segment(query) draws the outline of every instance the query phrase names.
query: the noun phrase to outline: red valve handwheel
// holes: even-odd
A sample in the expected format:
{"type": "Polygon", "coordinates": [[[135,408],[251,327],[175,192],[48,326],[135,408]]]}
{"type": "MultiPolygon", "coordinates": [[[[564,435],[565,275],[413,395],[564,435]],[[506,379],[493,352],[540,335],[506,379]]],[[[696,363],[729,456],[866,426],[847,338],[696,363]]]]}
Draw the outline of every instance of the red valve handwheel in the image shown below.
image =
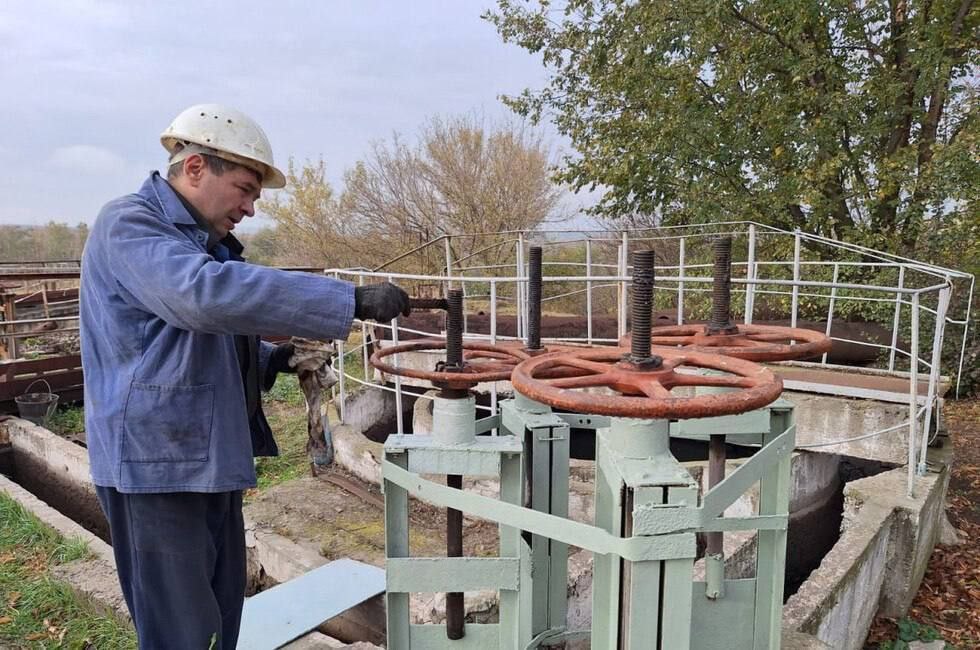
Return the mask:
{"type": "Polygon", "coordinates": [[[782,392],[782,381],[767,368],[742,359],[684,349],[657,349],[653,352],[663,360],[658,367],[638,365],[623,359],[624,348],[604,350],[590,350],[579,352],[557,352],[527,359],[515,368],[511,377],[515,390],[536,401],[572,412],[636,418],[679,419],[735,414],[757,409],[775,400],[782,392]],[[715,394],[676,396],[669,391],[678,386],[709,386],[736,389],[715,394]],[[708,369],[731,373],[727,375],[686,374],[677,371],[681,366],[693,369],[708,369]],[[612,395],[577,391],[573,388],[607,387],[618,393],[612,395]],[[580,376],[550,377],[553,373],[580,372],[580,376]]]}
{"type": "MultiPolygon", "coordinates": [[[[704,325],[693,325],[659,326],[651,329],[651,344],[655,346],[680,347],[686,350],[714,353],[755,362],[798,360],[818,356],[830,350],[833,341],[821,332],[799,328],[745,324],[738,324],[736,332],[729,334],[720,333],[708,334],[704,325]]],[[[628,333],[618,341],[622,347],[630,347],[630,334],[628,333]]]]}

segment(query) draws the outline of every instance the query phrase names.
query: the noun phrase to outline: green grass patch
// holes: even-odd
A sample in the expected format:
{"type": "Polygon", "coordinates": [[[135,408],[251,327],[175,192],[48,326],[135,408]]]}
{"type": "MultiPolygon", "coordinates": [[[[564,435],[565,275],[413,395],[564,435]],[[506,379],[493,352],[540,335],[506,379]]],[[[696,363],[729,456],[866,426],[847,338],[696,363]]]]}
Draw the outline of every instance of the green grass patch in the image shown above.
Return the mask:
{"type": "Polygon", "coordinates": [[[84,415],[84,410],[82,406],[65,406],[57,408],[48,420],[47,427],[50,431],[60,435],[77,434],[81,433],[85,430],[84,415]]]}
{"type": "Polygon", "coordinates": [[[305,408],[302,401],[300,406],[287,403],[278,405],[269,404],[266,412],[268,420],[279,448],[280,456],[256,458],[257,489],[261,491],[309,473],[310,460],[306,450],[308,436],[305,408]]]}
{"type": "Polygon", "coordinates": [[[79,539],[66,539],[42,522],[7,495],[0,494],[0,613],[0,648],[56,648],[126,650],[136,649],[135,632],[115,619],[95,613],[79,600],[67,585],[51,578],[48,567],[86,557],[89,553],[87,545],[79,539]]]}
{"type": "MultiPolygon", "coordinates": [[[[883,642],[878,646],[879,650],[909,650],[911,642],[919,641],[928,642],[942,640],[942,636],[938,630],[931,626],[919,623],[907,618],[903,618],[897,622],[898,634],[898,639],[883,642]]],[[[948,650],[954,650],[953,646],[946,642],[944,647],[948,650]]]]}

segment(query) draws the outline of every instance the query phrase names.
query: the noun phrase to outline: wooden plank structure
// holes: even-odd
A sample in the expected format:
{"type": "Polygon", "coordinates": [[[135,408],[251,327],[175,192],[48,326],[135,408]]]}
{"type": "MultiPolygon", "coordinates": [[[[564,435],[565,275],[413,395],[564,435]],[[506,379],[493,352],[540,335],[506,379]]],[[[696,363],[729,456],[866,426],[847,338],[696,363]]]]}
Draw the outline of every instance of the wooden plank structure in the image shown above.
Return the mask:
{"type": "MultiPolygon", "coordinates": [[[[33,382],[42,379],[50,385],[52,392],[58,394],[60,403],[71,402],[81,400],[83,395],[83,380],[80,354],[48,357],[43,359],[0,362],[0,412],[17,412],[14,398],[25,393],[33,382]]],[[[38,384],[32,390],[36,391],[43,390],[43,385],[38,384]]]]}

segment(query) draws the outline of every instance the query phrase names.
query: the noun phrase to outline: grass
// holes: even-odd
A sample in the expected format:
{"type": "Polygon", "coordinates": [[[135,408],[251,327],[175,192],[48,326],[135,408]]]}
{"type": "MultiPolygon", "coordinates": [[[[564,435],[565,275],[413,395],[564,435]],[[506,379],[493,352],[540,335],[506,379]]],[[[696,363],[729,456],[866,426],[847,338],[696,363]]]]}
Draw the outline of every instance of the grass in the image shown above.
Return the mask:
{"type": "Polygon", "coordinates": [[[66,539],[44,524],[10,497],[0,493],[0,611],[0,647],[41,649],[54,648],[125,650],[136,649],[136,643],[134,631],[113,618],[97,614],[79,600],[69,586],[50,577],[49,567],[85,557],[90,553],[85,543],[77,539],[66,539]]]}
{"type": "MultiPolygon", "coordinates": [[[[266,415],[279,448],[279,456],[256,458],[257,490],[261,491],[304,475],[309,472],[310,460],[306,451],[306,443],[308,438],[304,396],[300,389],[295,375],[280,375],[273,389],[264,396],[266,415]]],[[[245,498],[255,494],[251,489],[245,498]]]]}
{"type": "Polygon", "coordinates": [[[84,432],[85,428],[83,407],[79,405],[66,406],[58,407],[49,419],[46,428],[55,433],[61,435],[78,434],[84,432]]]}

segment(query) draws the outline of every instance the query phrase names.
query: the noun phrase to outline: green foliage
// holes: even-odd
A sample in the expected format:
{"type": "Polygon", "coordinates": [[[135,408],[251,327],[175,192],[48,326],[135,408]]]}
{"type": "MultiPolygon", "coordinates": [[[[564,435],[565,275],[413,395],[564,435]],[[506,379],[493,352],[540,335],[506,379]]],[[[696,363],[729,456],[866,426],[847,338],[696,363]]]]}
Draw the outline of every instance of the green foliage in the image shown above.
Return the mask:
{"type": "MultiPolygon", "coordinates": [[[[927,642],[931,641],[942,640],[941,634],[934,628],[930,626],[918,623],[907,618],[903,618],[897,622],[898,632],[898,638],[894,640],[882,642],[879,646],[879,650],[908,650],[911,641],[922,641],[927,642]]],[[[951,644],[946,643],[944,647],[948,650],[955,650],[951,644]]]]}
{"type": "Polygon", "coordinates": [[[65,406],[57,408],[48,421],[47,428],[53,432],[61,435],[82,433],[85,429],[84,414],[83,406],[65,406]]]}
{"type": "Polygon", "coordinates": [[[0,262],[59,260],[74,260],[80,258],[88,233],[88,225],[84,223],[71,227],[63,223],[52,221],[43,226],[0,226],[0,262]]]}
{"type": "Polygon", "coordinates": [[[87,545],[79,539],[66,539],[44,524],[10,497],[0,493],[0,591],[3,595],[0,606],[0,646],[24,648],[95,648],[111,650],[135,650],[136,642],[133,631],[112,618],[96,614],[78,599],[70,587],[51,578],[46,567],[86,557],[89,553],[87,545]]]}
{"type": "Polygon", "coordinates": [[[300,406],[304,404],[305,400],[296,375],[290,374],[280,374],[277,378],[272,388],[263,395],[263,402],[280,402],[294,406],[300,406]]]}
{"type": "Polygon", "coordinates": [[[499,0],[497,11],[485,14],[504,39],[541,56],[550,73],[548,87],[505,100],[515,111],[536,121],[548,117],[570,139],[577,155],[567,157],[557,178],[578,188],[601,186],[607,191],[595,211],[610,218],[640,214],[665,223],[703,223],[736,217],[858,241],[879,249],[911,253],[934,231],[976,213],[980,182],[975,156],[979,142],[975,73],[980,50],[974,36],[980,17],[966,2],[908,2],[900,12],[882,0],[855,5],[844,0],[720,3],[710,0],[663,2],[569,0],[559,5],[499,0]]]}

